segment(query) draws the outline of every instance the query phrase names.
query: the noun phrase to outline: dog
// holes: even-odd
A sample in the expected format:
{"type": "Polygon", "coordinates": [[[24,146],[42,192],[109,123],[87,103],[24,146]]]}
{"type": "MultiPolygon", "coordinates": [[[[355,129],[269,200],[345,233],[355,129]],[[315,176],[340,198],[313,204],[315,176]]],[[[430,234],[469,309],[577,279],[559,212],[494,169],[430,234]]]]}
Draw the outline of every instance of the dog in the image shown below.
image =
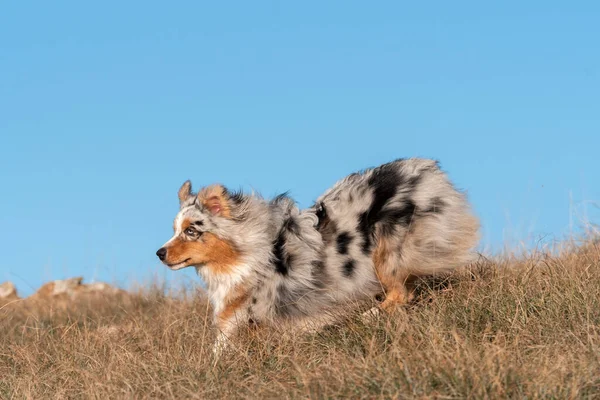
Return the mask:
{"type": "Polygon", "coordinates": [[[210,185],[193,194],[190,181],[184,182],[178,193],[180,208],[174,222],[174,236],[155,253],[172,271],[193,266],[205,282],[219,332],[214,349],[223,349],[240,327],[252,324],[313,330],[334,321],[337,311],[349,307],[353,302],[384,297],[375,312],[408,303],[413,297],[411,281],[416,277],[449,272],[472,261],[479,236],[479,222],[472,212],[465,194],[456,189],[435,160],[414,158],[398,160],[351,174],[338,182],[316,200],[313,206],[301,211],[292,198],[284,194],[268,200],[258,195],[230,191],[221,184],[210,185]]]}

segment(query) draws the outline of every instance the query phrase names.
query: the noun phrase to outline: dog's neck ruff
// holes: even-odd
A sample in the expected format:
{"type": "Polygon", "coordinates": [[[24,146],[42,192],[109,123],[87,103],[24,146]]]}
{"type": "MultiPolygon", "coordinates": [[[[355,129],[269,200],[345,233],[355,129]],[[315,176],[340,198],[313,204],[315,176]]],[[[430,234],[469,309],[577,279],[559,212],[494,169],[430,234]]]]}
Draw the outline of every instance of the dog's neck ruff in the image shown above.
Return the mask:
{"type": "Polygon", "coordinates": [[[196,268],[197,272],[202,278],[206,284],[210,302],[213,306],[215,313],[219,313],[224,306],[228,294],[235,290],[244,282],[250,271],[247,265],[242,264],[233,268],[231,272],[227,273],[214,273],[205,267],[196,268]]]}

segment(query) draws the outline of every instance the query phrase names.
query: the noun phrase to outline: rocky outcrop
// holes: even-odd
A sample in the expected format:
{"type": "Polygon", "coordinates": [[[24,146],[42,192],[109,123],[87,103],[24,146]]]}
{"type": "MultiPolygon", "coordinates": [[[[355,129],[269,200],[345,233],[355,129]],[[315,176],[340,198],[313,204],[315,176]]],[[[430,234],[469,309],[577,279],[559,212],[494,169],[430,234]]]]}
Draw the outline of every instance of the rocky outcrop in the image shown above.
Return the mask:
{"type": "Polygon", "coordinates": [[[15,301],[19,299],[16,288],[12,282],[8,281],[0,284],[0,305],[15,301]]]}
{"type": "Polygon", "coordinates": [[[19,299],[14,285],[10,282],[6,282],[0,285],[0,305],[11,303],[19,303],[19,307],[24,307],[31,310],[39,309],[54,308],[68,309],[100,301],[113,301],[117,300],[121,301],[128,298],[129,294],[125,291],[103,282],[98,282],[87,284],[83,283],[83,276],[62,280],[55,280],[44,284],[32,295],[18,302],[13,301],[19,299]]]}
{"type": "Polygon", "coordinates": [[[66,296],[71,298],[75,298],[87,295],[92,295],[96,294],[101,295],[110,295],[123,294],[124,291],[103,282],[97,282],[89,284],[83,284],[83,277],[76,277],[64,280],[57,280],[43,284],[32,297],[43,298],[50,298],[60,296],[66,296]]]}

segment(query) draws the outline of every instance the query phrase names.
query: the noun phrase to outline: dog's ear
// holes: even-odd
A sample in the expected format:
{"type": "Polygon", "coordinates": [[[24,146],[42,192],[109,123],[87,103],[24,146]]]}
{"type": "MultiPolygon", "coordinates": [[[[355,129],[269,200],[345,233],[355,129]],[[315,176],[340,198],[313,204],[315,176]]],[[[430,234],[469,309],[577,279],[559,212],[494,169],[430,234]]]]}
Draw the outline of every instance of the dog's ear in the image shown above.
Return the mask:
{"type": "Polygon", "coordinates": [[[223,186],[218,184],[204,188],[198,193],[197,202],[203,208],[209,211],[213,215],[229,218],[231,217],[231,207],[227,189],[223,186]]]}
{"type": "Polygon", "coordinates": [[[178,195],[180,205],[185,201],[191,196],[191,184],[190,180],[185,181],[179,190],[178,195]]]}

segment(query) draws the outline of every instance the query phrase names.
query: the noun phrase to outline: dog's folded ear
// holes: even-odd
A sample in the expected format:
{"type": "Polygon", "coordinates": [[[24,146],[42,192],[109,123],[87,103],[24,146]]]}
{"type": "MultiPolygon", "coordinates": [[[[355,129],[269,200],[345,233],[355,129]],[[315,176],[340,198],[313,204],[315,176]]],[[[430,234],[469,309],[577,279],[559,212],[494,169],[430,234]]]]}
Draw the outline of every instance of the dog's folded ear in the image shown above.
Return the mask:
{"type": "Polygon", "coordinates": [[[204,188],[198,193],[197,202],[203,208],[209,211],[213,215],[219,216],[227,218],[231,218],[231,206],[229,200],[228,192],[226,188],[220,184],[216,184],[204,188]]]}
{"type": "Polygon", "coordinates": [[[192,188],[190,180],[185,181],[179,190],[178,194],[180,205],[184,203],[192,194],[191,193],[192,188]]]}

